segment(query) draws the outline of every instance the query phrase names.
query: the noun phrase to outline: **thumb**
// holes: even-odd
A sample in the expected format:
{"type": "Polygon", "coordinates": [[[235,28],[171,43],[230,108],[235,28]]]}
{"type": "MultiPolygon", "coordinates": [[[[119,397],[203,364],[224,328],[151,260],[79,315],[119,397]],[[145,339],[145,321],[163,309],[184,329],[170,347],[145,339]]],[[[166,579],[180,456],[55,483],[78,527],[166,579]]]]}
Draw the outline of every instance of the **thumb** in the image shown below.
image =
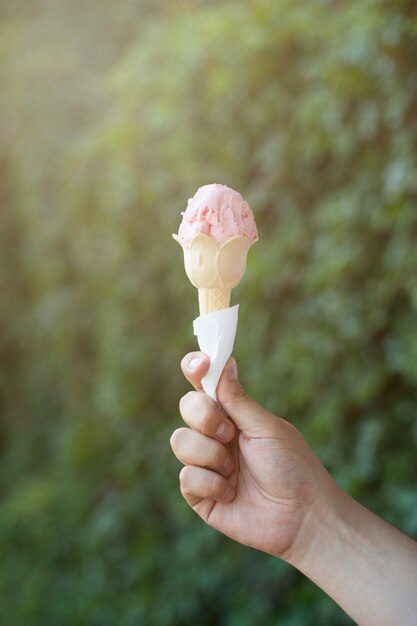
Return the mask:
{"type": "Polygon", "coordinates": [[[217,399],[222,408],[234,422],[240,431],[244,431],[253,436],[269,436],[276,431],[278,419],[252,399],[247,394],[238,380],[238,372],[236,362],[234,358],[229,358],[223,371],[217,387],[217,399]]]}

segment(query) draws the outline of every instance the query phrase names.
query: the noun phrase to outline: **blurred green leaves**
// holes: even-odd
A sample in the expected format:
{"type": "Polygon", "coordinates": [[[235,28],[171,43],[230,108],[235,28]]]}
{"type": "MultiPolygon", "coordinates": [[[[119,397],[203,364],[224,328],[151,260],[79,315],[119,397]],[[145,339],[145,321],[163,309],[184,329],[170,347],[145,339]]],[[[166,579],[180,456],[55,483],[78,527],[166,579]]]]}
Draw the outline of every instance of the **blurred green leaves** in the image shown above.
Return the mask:
{"type": "Polygon", "coordinates": [[[412,0],[327,1],[294,3],[287,0],[148,2],[22,2],[0,5],[0,327],[1,477],[0,535],[2,620],[19,625],[175,626],[221,624],[280,626],[352,623],[321,592],[286,565],[231,543],[202,525],[181,500],[177,480],[178,467],[169,450],[169,433],[179,422],[177,402],[187,388],[177,368],[182,354],[196,346],[190,323],[197,313],[197,298],[183,271],[181,252],[172,239],[188,197],[202,184],[220,181],[238,189],[251,204],[259,227],[260,241],[251,251],[245,277],[232,297],[241,304],[236,350],[241,378],[253,397],[297,425],[337,480],[357,498],[416,537],[417,359],[417,155],[417,11],[412,0]]]}

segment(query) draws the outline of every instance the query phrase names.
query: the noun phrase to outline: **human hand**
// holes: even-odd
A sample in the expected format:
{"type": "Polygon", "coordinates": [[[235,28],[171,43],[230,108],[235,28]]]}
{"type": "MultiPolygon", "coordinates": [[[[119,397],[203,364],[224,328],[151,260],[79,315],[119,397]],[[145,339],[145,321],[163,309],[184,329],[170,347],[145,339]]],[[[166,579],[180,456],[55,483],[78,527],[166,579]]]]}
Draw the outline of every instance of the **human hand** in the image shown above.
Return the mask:
{"type": "Polygon", "coordinates": [[[209,368],[209,358],[201,353],[190,353],[182,360],[182,370],[196,390],[185,395],[180,401],[180,411],[189,428],[176,429],[171,438],[172,450],[185,466],[180,473],[181,490],[187,502],[208,524],[237,541],[287,560],[328,593],[356,622],[366,626],[386,626],[396,623],[410,626],[416,622],[417,543],[357,503],[340,489],[326,471],[298,431],[287,422],[274,416],[248,397],[238,381],[235,360],[229,360],[217,387],[218,405],[201,390],[201,379],[209,368]]]}
{"type": "Polygon", "coordinates": [[[180,474],[181,491],[187,502],[206,523],[235,540],[292,562],[296,562],[311,534],[318,518],[331,501],[336,485],[296,428],[287,422],[273,415],[249,398],[238,381],[235,359],[229,359],[217,387],[218,405],[202,391],[201,379],[209,368],[209,358],[201,353],[189,353],[182,361],[181,366],[184,374],[196,390],[188,393],[180,400],[180,413],[189,427],[176,429],[171,438],[171,445],[175,455],[185,465],[180,474]]]}

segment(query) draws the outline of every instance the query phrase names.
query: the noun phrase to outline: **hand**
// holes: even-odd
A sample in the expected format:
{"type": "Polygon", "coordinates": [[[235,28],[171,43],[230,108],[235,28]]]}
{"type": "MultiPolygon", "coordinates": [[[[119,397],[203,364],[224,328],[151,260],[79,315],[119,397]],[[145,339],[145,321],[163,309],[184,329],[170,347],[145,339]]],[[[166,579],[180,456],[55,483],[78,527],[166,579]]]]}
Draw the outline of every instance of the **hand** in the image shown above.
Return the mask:
{"type": "Polygon", "coordinates": [[[185,466],[180,473],[181,490],[188,504],[210,525],[237,541],[277,556],[290,562],[324,590],[358,623],[364,626],[390,626],[394,624],[415,625],[417,577],[417,543],[354,501],[336,485],[297,430],[287,422],[270,414],[247,396],[238,381],[235,360],[229,359],[217,389],[218,405],[201,390],[201,379],[209,367],[209,358],[201,353],[191,353],[182,360],[182,370],[196,390],[181,398],[180,411],[189,428],[180,428],[173,433],[171,443],[174,453],[185,466]]]}
{"type": "Polygon", "coordinates": [[[201,390],[201,379],[209,368],[209,358],[201,353],[192,353],[183,358],[181,365],[184,374],[196,390],[188,393],[180,400],[180,413],[189,427],[176,429],[171,438],[171,445],[175,455],[185,465],[180,474],[181,491],[187,502],[206,523],[228,536],[242,543],[293,562],[303,550],[303,542],[309,540],[311,528],[305,529],[312,512],[326,507],[336,486],[333,481],[298,431],[287,422],[274,416],[249,398],[238,381],[236,362],[230,358],[217,387],[218,405],[201,390]]]}

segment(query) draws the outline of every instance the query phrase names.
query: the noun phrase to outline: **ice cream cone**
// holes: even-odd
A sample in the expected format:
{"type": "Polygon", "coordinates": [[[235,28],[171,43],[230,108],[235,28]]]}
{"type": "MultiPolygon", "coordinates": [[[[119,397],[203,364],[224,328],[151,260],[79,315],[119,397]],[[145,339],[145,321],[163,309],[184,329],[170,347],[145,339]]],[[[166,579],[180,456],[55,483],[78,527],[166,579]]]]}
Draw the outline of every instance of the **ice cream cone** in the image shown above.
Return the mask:
{"type": "Polygon", "coordinates": [[[232,352],[237,326],[239,305],[230,307],[231,290],[238,284],[245,272],[247,253],[252,244],[258,240],[258,233],[251,209],[239,193],[224,185],[213,183],[199,188],[194,197],[189,199],[186,210],[182,214],[182,219],[178,232],[172,236],[183,247],[185,271],[190,281],[198,290],[200,316],[194,320],[193,326],[200,350],[210,358],[210,368],[201,381],[203,389],[212,399],[217,400],[216,390],[220,376],[227,361],[232,352]]]}
{"type": "Polygon", "coordinates": [[[214,288],[210,289],[204,288],[199,288],[198,293],[199,309],[200,315],[227,308],[230,306],[231,290],[229,289],[214,288]]]}
{"type": "Polygon", "coordinates": [[[235,235],[222,242],[215,241],[212,237],[202,233],[198,233],[190,241],[186,241],[177,235],[172,236],[183,247],[185,269],[188,277],[192,284],[198,289],[200,314],[201,315],[229,307],[231,291],[240,281],[245,271],[247,254],[249,247],[254,241],[249,243],[247,238],[242,235],[235,235]]]}

